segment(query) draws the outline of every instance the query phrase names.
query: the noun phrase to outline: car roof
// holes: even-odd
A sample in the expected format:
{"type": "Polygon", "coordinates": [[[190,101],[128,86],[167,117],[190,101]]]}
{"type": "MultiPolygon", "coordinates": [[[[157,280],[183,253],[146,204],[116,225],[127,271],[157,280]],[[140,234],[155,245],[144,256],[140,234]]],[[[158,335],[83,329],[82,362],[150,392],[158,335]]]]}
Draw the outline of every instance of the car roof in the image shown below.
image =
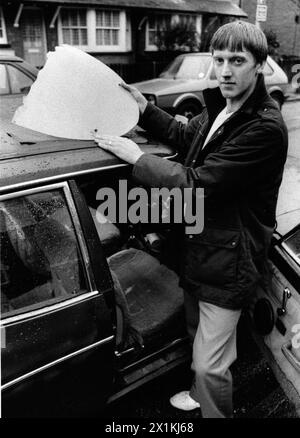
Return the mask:
{"type": "MultiPolygon", "coordinates": [[[[65,180],[69,178],[120,166],[128,165],[113,155],[99,148],[93,140],[72,140],[48,136],[16,125],[12,123],[0,120],[0,139],[1,149],[0,158],[0,194],[32,186],[65,180]]],[[[146,146],[140,145],[145,152],[157,154],[163,156],[174,156],[172,148],[150,139],[146,146]]]]}
{"type": "Polygon", "coordinates": [[[5,61],[20,62],[24,62],[24,60],[22,58],[12,55],[1,54],[0,57],[0,61],[5,61]]]}

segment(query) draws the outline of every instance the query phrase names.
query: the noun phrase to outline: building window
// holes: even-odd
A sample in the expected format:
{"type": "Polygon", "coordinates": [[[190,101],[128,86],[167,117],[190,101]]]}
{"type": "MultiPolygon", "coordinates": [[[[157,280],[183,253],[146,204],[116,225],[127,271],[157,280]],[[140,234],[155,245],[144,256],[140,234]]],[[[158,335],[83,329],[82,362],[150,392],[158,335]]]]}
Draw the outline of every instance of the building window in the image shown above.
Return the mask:
{"type": "Polygon", "coordinates": [[[126,30],[126,16],[125,11],[116,10],[85,8],[78,9],[70,8],[64,8],[60,14],[59,23],[59,43],[72,45],[90,52],[126,51],[130,50],[130,40],[126,34],[130,30],[130,26],[126,30]]]}
{"type": "Polygon", "coordinates": [[[175,25],[179,23],[183,25],[194,25],[196,31],[200,38],[201,33],[202,21],[202,15],[183,14],[163,15],[158,15],[149,16],[146,27],[146,50],[154,51],[158,50],[157,41],[159,34],[160,33],[165,31],[173,25],[175,25]]]}
{"type": "Polygon", "coordinates": [[[78,46],[88,46],[87,29],[87,15],[85,9],[79,10],[66,10],[68,9],[62,11],[61,18],[61,23],[62,35],[63,43],[78,46]]]}
{"type": "Polygon", "coordinates": [[[157,40],[159,33],[164,31],[167,29],[171,22],[171,15],[153,15],[155,16],[150,16],[147,22],[146,31],[146,50],[158,50],[157,44],[157,40]]]}
{"type": "Polygon", "coordinates": [[[100,46],[115,46],[119,45],[120,39],[120,15],[119,11],[104,11],[96,10],[96,44],[100,46]]]}
{"type": "Polygon", "coordinates": [[[4,17],[3,12],[1,6],[0,8],[0,44],[7,44],[6,28],[5,25],[4,17]]]}

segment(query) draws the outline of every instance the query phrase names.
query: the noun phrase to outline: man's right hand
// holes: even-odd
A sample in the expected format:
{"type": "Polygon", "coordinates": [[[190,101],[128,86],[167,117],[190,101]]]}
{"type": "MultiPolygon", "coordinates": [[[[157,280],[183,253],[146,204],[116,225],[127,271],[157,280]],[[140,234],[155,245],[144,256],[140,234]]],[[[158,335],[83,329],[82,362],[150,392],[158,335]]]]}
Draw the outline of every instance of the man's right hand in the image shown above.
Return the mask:
{"type": "Polygon", "coordinates": [[[139,107],[139,110],[141,114],[143,114],[146,108],[148,102],[147,100],[138,89],[132,86],[125,83],[126,82],[121,82],[119,85],[131,94],[132,96],[136,101],[139,107]]]}

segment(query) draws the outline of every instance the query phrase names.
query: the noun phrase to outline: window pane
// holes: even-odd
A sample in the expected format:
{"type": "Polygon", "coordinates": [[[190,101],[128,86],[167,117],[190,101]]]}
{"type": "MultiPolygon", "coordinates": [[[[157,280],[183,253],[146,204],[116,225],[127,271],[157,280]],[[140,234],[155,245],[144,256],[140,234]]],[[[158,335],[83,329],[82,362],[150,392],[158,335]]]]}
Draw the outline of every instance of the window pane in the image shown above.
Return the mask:
{"type": "Polygon", "coordinates": [[[69,16],[68,11],[62,11],[61,16],[62,22],[62,26],[69,26],[70,22],[69,24],[69,16]]]}
{"type": "Polygon", "coordinates": [[[105,12],[104,15],[104,26],[106,27],[110,27],[111,25],[111,13],[109,12],[105,12]]]}
{"type": "Polygon", "coordinates": [[[29,195],[0,202],[1,273],[1,309],[2,315],[10,316],[20,311],[26,311],[61,301],[89,290],[86,280],[75,233],[62,190],[55,191],[29,195]]]}
{"type": "Polygon", "coordinates": [[[199,56],[188,56],[184,58],[183,57],[183,61],[177,73],[176,77],[179,78],[194,79],[203,78],[207,71],[211,61],[211,57],[199,56]]]}
{"type": "Polygon", "coordinates": [[[289,237],[289,238],[285,240],[285,243],[289,248],[293,254],[299,261],[300,264],[300,230],[298,230],[293,234],[289,237]]]}
{"type": "Polygon", "coordinates": [[[119,27],[119,12],[113,12],[113,27],[119,27]]]}
{"type": "Polygon", "coordinates": [[[80,44],[83,45],[87,45],[87,29],[81,29],[80,34],[80,44]]]}
{"type": "Polygon", "coordinates": [[[96,26],[99,27],[103,27],[104,23],[103,11],[96,11],[96,26]]]}
{"type": "Polygon", "coordinates": [[[67,29],[63,29],[63,43],[70,44],[71,44],[71,30],[67,29]]]}
{"type": "Polygon", "coordinates": [[[8,72],[10,80],[12,94],[23,93],[28,92],[29,88],[32,84],[34,80],[30,78],[19,70],[12,66],[8,65],[8,72]]]}
{"type": "Polygon", "coordinates": [[[72,29],[72,44],[75,45],[79,45],[79,29],[72,29]]]}
{"type": "Polygon", "coordinates": [[[118,45],[119,43],[119,31],[117,30],[112,30],[112,44],[114,45],[118,45]]]}
{"type": "Polygon", "coordinates": [[[70,13],[70,25],[73,26],[78,26],[79,22],[78,24],[78,13],[74,11],[73,11],[71,12],[70,13]]]}
{"type": "Polygon", "coordinates": [[[6,66],[2,64],[0,64],[0,95],[8,94],[9,92],[8,78],[7,73],[6,66]]]}
{"type": "Polygon", "coordinates": [[[80,10],[79,13],[79,25],[81,26],[85,26],[87,25],[86,18],[86,11],[82,10],[80,10]]]}
{"type": "Polygon", "coordinates": [[[103,45],[104,43],[104,34],[103,36],[104,31],[101,29],[97,29],[96,32],[96,44],[99,45],[103,45]]]}
{"type": "Polygon", "coordinates": [[[151,45],[155,45],[156,39],[156,31],[149,31],[149,44],[151,45]]]}
{"type": "Polygon", "coordinates": [[[104,32],[104,45],[109,45],[111,44],[110,40],[111,32],[110,30],[105,29],[104,32]]]}
{"type": "Polygon", "coordinates": [[[264,75],[271,75],[273,74],[273,70],[269,64],[268,63],[267,61],[266,63],[263,70],[264,75]]]}

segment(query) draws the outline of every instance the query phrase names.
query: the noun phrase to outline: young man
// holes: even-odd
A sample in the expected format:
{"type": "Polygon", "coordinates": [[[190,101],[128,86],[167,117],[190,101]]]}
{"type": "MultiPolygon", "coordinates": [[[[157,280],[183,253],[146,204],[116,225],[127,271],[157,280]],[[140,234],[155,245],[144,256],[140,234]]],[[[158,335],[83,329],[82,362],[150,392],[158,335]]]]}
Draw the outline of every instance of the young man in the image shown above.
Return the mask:
{"type": "Polygon", "coordinates": [[[97,144],[133,164],[133,176],[139,182],[152,187],[203,187],[205,195],[205,219],[203,232],[197,235],[185,235],[180,283],[185,291],[185,306],[188,331],[194,340],[192,368],[196,374],[191,389],[177,394],[170,399],[171,404],[179,409],[190,410],[201,406],[203,418],[232,417],[232,381],[229,368],[236,358],[236,327],[243,307],[248,304],[258,282],[266,279],[266,262],[268,249],[275,224],[276,203],[287,153],[287,130],[277,105],[266,91],[262,71],[267,55],[267,43],[263,32],[251,24],[244,22],[233,22],[220,27],[212,38],[211,45],[215,72],[220,87],[203,91],[206,105],[201,115],[194,118],[185,126],[164,112],[148,103],[134,87],[123,85],[137,100],[141,112],[140,125],[177,148],[186,159],[183,163],[171,162],[149,154],[143,154],[136,144],[127,139],[112,137],[96,138],[97,144]]]}

